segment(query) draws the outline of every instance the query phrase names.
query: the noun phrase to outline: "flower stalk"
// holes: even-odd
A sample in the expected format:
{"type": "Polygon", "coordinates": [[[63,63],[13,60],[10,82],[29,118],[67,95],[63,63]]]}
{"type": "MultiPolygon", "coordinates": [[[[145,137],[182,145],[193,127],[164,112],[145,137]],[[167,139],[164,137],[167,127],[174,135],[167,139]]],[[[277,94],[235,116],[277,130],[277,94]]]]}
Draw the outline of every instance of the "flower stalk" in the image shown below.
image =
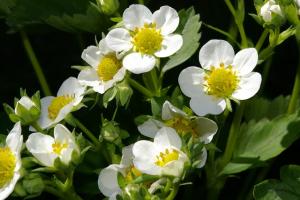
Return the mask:
{"type": "Polygon", "coordinates": [[[39,62],[32,47],[29,39],[25,31],[20,31],[20,34],[22,39],[23,45],[26,51],[27,55],[30,60],[37,77],[42,89],[43,93],[47,96],[51,96],[51,92],[44,74],[39,62]]]}

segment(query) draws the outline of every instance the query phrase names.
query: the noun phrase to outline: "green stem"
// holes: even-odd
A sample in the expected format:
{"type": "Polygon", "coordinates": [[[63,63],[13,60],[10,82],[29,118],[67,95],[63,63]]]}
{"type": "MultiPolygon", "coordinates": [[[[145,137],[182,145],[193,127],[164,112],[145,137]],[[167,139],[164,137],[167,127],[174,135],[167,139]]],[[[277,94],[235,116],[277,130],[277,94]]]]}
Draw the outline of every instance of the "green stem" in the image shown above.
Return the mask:
{"type": "Polygon", "coordinates": [[[101,143],[99,141],[89,129],[85,126],[76,118],[72,115],[70,114],[69,116],[72,121],[73,122],[77,125],[76,126],[80,128],[89,138],[94,144],[96,146],[97,146],[101,143]]]}
{"type": "Polygon", "coordinates": [[[255,47],[258,52],[259,52],[265,41],[265,40],[267,37],[269,33],[270,32],[266,29],[265,28],[259,39],[255,47]]]}
{"type": "Polygon", "coordinates": [[[166,199],[167,200],[173,200],[175,198],[178,191],[179,186],[174,186],[173,189],[166,199]]]}
{"type": "Polygon", "coordinates": [[[51,186],[47,186],[47,184],[44,189],[46,192],[51,194],[55,196],[61,198],[59,199],[64,199],[64,194],[58,190],[58,189],[51,186]]]}
{"type": "Polygon", "coordinates": [[[242,48],[246,48],[248,46],[248,42],[246,34],[244,29],[243,22],[244,21],[241,21],[237,15],[236,11],[230,0],[225,0],[225,2],[228,8],[233,16],[235,20],[235,22],[238,28],[241,38],[241,46],[242,48]]]}
{"type": "MultiPolygon", "coordinates": [[[[288,109],[287,113],[290,114],[294,113],[296,109],[297,105],[297,102],[299,98],[300,84],[300,58],[299,61],[298,65],[295,79],[292,93],[291,97],[289,102],[288,109]]],[[[300,44],[299,46],[299,51],[300,49],[300,44]]]]}
{"type": "Polygon", "coordinates": [[[154,70],[153,68],[150,72],[150,76],[152,83],[152,84],[154,88],[154,92],[158,97],[160,94],[160,89],[158,77],[156,71],[155,67],[154,70]]]}
{"type": "Polygon", "coordinates": [[[37,122],[32,122],[34,123],[30,124],[35,130],[41,133],[44,133],[44,131],[39,125],[37,122]]]}
{"type": "Polygon", "coordinates": [[[260,94],[264,89],[266,84],[266,82],[268,78],[272,62],[273,58],[272,60],[272,57],[268,59],[265,64],[263,69],[262,76],[262,81],[260,90],[260,94]]]}
{"type": "Polygon", "coordinates": [[[238,133],[240,128],[240,124],[242,119],[244,108],[244,103],[241,103],[239,107],[237,109],[234,116],[233,121],[230,128],[229,135],[226,146],[225,151],[223,157],[221,161],[221,170],[229,163],[232,157],[232,155],[234,151],[238,137],[238,133]]]}
{"type": "Polygon", "coordinates": [[[27,35],[24,31],[20,31],[20,34],[22,39],[23,45],[26,51],[27,55],[30,60],[37,77],[42,89],[43,93],[47,96],[51,96],[51,92],[41,67],[38,61],[34,51],[27,35]]]}
{"type": "Polygon", "coordinates": [[[136,81],[130,78],[128,78],[129,84],[141,93],[143,94],[147,97],[151,97],[153,96],[151,91],[146,88],[136,81]]]}
{"type": "Polygon", "coordinates": [[[216,27],[212,26],[208,24],[203,23],[203,25],[210,29],[215,31],[225,36],[232,41],[239,47],[240,47],[240,44],[236,41],[234,37],[232,37],[232,35],[227,32],[220,29],[216,27]]]}

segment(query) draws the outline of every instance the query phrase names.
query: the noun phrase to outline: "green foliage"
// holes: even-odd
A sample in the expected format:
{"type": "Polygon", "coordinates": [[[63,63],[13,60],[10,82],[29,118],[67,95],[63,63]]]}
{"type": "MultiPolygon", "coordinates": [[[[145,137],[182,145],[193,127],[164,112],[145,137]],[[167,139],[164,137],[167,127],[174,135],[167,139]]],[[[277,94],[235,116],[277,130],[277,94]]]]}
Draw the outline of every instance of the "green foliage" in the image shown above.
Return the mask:
{"type": "Polygon", "coordinates": [[[109,21],[107,17],[101,12],[99,7],[91,2],[87,0],[42,0],[43,1],[37,0],[6,0],[0,3],[0,11],[6,14],[7,24],[14,29],[18,29],[23,27],[27,25],[44,23],[64,31],[77,33],[76,32],[80,31],[84,31],[98,34],[107,29],[109,25],[109,21]]]}
{"type": "Polygon", "coordinates": [[[180,20],[180,24],[177,30],[177,32],[181,33],[183,38],[183,45],[180,50],[170,57],[166,64],[163,66],[162,71],[164,73],[169,70],[181,64],[191,57],[196,51],[197,50],[199,46],[199,42],[201,35],[199,32],[201,25],[200,19],[200,15],[199,14],[195,14],[195,11],[192,7],[186,10],[181,10],[179,13],[180,20]]]}
{"type": "Polygon", "coordinates": [[[281,181],[277,180],[266,180],[256,185],[254,189],[254,198],[257,200],[298,200],[300,197],[300,166],[294,165],[289,165],[281,168],[280,173],[280,175],[281,181]]]}
{"type": "Polygon", "coordinates": [[[300,118],[298,113],[290,115],[282,115],[275,118],[271,120],[267,119],[263,119],[257,122],[252,120],[248,123],[242,124],[241,128],[239,133],[238,144],[236,148],[231,162],[223,169],[222,174],[232,174],[240,172],[252,167],[263,164],[262,162],[277,156],[292,144],[296,140],[300,137],[300,118]]]}

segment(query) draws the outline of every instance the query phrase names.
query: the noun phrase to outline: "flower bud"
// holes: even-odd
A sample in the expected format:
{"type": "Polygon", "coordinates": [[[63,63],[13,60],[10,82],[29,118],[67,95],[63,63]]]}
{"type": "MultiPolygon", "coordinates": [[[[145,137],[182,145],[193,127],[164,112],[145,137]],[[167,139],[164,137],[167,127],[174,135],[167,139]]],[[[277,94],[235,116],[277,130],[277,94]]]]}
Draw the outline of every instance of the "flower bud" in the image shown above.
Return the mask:
{"type": "Polygon", "coordinates": [[[9,116],[11,120],[11,121],[16,122],[21,121],[22,125],[28,125],[32,123],[38,119],[40,115],[41,112],[40,107],[40,101],[39,92],[38,92],[30,98],[24,93],[21,98],[21,99],[15,101],[15,107],[14,109],[9,106],[10,105],[4,104],[4,106],[5,110],[9,116]]]}
{"type": "Polygon", "coordinates": [[[276,15],[277,16],[283,17],[283,14],[279,4],[276,3],[275,0],[268,0],[260,9],[260,15],[264,21],[268,23],[272,21],[276,15]]]}
{"type": "Polygon", "coordinates": [[[117,0],[98,0],[101,6],[101,10],[107,15],[111,15],[115,13],[118,10],[119,6],[119,1],[117,0]]]}

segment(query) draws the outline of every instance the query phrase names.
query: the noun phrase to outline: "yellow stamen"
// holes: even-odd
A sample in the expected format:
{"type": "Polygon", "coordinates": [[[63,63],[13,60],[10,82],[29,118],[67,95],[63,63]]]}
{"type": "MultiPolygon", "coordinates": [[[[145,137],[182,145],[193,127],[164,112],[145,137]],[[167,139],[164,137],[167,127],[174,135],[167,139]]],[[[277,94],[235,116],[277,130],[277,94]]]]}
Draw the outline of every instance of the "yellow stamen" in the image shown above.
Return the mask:
{"type": "Polygon", "coordinates": [[[52,150],[55,154],[60,155],[62,150],[68,147],[68,144],[67,143],[63,143],[63,144],[58,142],[54,142],[56,143],[52,144],[52,150]]]}
{"type": "Polygon", "coordinates": [[[163,167],[167,164],[172,161],[178,160],[179,156],[179,152],[177,150],[173,149],[172,150],[166,149],[165,152],[160,152],[160,154],[156,156],[156,160],[155,164],[161,167],[163,167]]]}
{"type": "Polygon", "coordinates": [[[195,136],[197,135],[195,130],[194,129],[194,128],[190,119],[178,116],[176,116],[171,119],[165,121],[164,123],[168,126],[174,128],[179,135],[183,136],[189,133],[195,136]]]}
{"type": "Polygon", "coordinates": [[[224,67],[224,64],[221,64],[219,68],[212,67],[211,71],[209,73],[208,72],[204,78],[206,82],[205,83],[205,89],[207,93],[207,94],[212,95],[219,98],[230,98],[233,93],[237,88],[238,87],[239,79],[236,72],[232,69],[232,66],[224,67]]]}
{"type": "Polygon", "coordinates": [[[67,95],[63,96],[59,96],[54,98],[51,102],[48,108],[48,116],[51,120],[55,120],[58,114],[61,109],[75,99],[74,98],[74,97],[67,95]]]}
{"type": "Polygon", "coordinates": [[[3,147],[5,148],[0,148],[0,188],[1,188],[11,181],[14,175],[14,171],[16,164],[16,158],[8,147],[3,147]]]}
{"type": "Polygon", "coordinates": [[[138,177],[142,175],[142,174],[137,168],[136,169],[133,165],[129,167],[126,171],[125,179],[127,182],[131,182],[138,177]]]}
{"type": "Polygon", "coordinates": [[[160,50],[162,46],[163,37],[160,32],[160,30],[156,29],[156,24],[145,24],[144,27],[141,28],[137,28],[134,32],[133,40],[134,50],[143,54],[153,55],[156,51],[160,50]]]}
{"type": "Polygon", "coordinates": [[[122,64],[120,60],[118,60],[115,54],[109,54],[105,56],[104,56],[101,61],[99,65],[98,64],[97,73],[98,75],[101,80],[106,81],[112,80],[114,76],[122,66],[122,64]]]}

